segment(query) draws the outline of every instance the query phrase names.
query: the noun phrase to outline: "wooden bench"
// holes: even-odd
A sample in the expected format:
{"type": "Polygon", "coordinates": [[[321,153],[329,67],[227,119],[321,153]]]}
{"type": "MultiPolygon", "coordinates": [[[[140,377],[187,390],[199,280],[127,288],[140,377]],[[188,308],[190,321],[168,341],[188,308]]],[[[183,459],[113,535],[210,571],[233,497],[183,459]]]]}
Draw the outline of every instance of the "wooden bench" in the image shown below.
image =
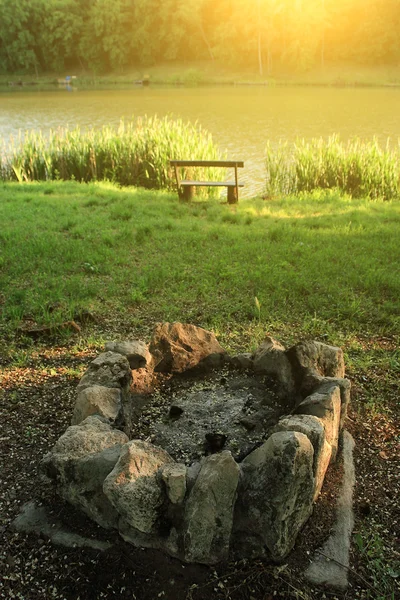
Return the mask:
{"type": "Polygon", "coordinates": [[[238,181],[238,168],[244,168],[244,161],[234,161],[200,160],[196,161],[190,160],[171,160],[170,165],[174,168],[179,197],[187,202],[194,196],[194,188],[199,186],[210,187],[227,187],[228,195],[227,194],[228,203],[233,204],[238,202],[239,196],[239,188],[245,185],[238,181]],[[178,169],[184,167],[209,167],[234,168],[235,177],[235,181],[203,181],[181,180],[178,169]]]}

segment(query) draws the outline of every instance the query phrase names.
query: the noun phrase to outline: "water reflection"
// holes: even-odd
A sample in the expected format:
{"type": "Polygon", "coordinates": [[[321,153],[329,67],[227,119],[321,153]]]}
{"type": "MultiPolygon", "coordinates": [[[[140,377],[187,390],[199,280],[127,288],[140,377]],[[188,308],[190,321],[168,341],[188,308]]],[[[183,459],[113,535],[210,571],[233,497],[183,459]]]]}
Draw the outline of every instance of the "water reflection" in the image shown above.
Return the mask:
{"type": "Polygon", "coordinates": [[[293,141],[298,137],[325,137],[338,132],[344,140],[356,136],[366,140],[376,136],[383,144],[389,136],[395,141],[400,135],[400,90],[395,88],[363,89],[346,88],[262,87],[231,86],[202,88],[160,87],[147,87],[137,86],[127,89],[97,90],[81,90],[71,93],[64,87],[59,90],[44,91],[36,90],[8,90],[0,95],[0,136],[8,140],[10,135],[17,136],[19,130],[40,129],[45,132],[52,128],[65,127],[100,127],[104,124],[118,125],[121,118],[127,119],[147,115],[171,115],[197,122],[211,133],[222,150],[226,150],[228,158],[245,160],[245,169],[241,177],[247,184],[241,195],[249,196],[262,190],[264,178],[263,156],[267,140],[277,142],[281,139],[293,141]]]}

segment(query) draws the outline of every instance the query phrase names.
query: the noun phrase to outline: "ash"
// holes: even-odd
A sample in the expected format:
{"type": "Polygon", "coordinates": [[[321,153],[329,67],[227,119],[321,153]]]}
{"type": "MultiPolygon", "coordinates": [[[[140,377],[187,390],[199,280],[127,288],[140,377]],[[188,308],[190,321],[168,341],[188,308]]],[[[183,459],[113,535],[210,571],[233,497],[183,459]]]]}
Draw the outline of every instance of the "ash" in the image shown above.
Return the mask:
{"type": "Polygon", "coordinates": [[[231,451],[235,460],[240,461],[267,438],[280,417],[287,412],[288,408],[278,397],[274,390],[274,382],[263,376],[235,374],[228,370],[203,376],[201,380],[182,376],[175,376],[162,388],[158,390],[145,400],[140,410],[136,401],[136,417],[133,432],[134,437],[147,440],[167,451],[174,460],[190,465],[202,457],[223,449],[231,451]]]}

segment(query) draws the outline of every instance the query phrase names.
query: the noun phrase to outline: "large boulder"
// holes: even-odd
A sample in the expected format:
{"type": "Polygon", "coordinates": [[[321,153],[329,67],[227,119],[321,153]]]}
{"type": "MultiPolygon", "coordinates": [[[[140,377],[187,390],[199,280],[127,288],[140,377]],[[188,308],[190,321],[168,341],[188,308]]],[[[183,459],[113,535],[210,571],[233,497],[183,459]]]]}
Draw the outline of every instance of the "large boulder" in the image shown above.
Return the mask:
{"type": "Polygon", "coordinates": [[[147,368],[151,366],[152,358],[145,343],[139,340],[133,340],[131,341],[124,341],[118,342],[110,341],[105,343],[105,351],[110,351],[114,353],[118,353],[126,357],[132,370],[143,368],[147,368]]]}
{"type": "Polygon", "coordinates": [[[194,485],[186,502],[184,521],[184,527],[185,559],[190,562],[197,562],[209,564],[218,562],[228,557],[230,540],[233,522],[233,514],[237,491],[240,469],[229,451],[223,452],[211,455],[204,460],[194,485]]]}
{"type": "Polygon", "coordinates": [[[305,434],[294,431],[284,431],[271,434],[265,443],[247,456],[241,464],[242,474],[240,489],[235,514],[235,539],[236,549],[240,551],[243,546],[250,548],[256,554],[262,554],[266,546],[273,560],[281,560],[289,553],[302,526],[311,514],[314,492],[313,459],[314,451],[311,443],[305,434]]]}
{"type": "Polygon", "coordinates": [[[314,452],[313,465],[313,471],[315,482],[315,487],[313,499],[316,500],[321,490],[326,472],[330,462],[332,454],[332,446],[327,440],[324,425],[321,419],[308,414],[283,417],[274,428],[273,432],[284,431],[296,431],[305,434],[313,445],[314,452]]]}
{"type": "Polygon", "coordinates": [[[281,397],[293,400],[294,385],[291,364],[286,354],[285,347],[271,337],[267,336],[252,356],[253,366],[255,372],[265,374],[275,380],[278,385],[278,392],[281,397]]]}
{"type": "Polygon", "coordinates": [[[225,352],[218,342],[213,334],[201,328],[189,324],[173,323],[164,323],[156,326],[149,346],[149,350],[153,357],[155,371],[162,372],[173,372],[177,373],[186,371],[201,366],[213,368],[219,366],[223,363],[225,352]]]}
{"type": "Polygon", "coordinates": [[[160,468],[173,461],[167,452],[147,442],[139,440],[132,440],[122,448],[119,460],[112,471],[104,481],[103,490],[109,500],[128,525],[145,534],[153,532],[160,514],[160,510],[166,498],[166,491],[159,473],[160,468]]]}
{"type": "MultiPolygon", "coordinates": [[[[132,378],[132,372],[127,358],[121,354],[108,351],[101,354],[89,364],[89,366],[80,381],[77,388],[78,399],[82,391],[93,386],[100,386],[120,390],[121,394],[121,408],[119,420],[117,424],[124,428],[125,432],[129,434],[131,427],[131,412],[130,389],[132,378]]],[[[79,406],[76,413],[79,414],[79,406]]],[[[85,402],[80,399],[79,402],[85,402]]]]}
{"type": "Polygon", "coordinates": [[[98,417],[90,416],[78,425],[70,426],[58,440],[52,450],[43,458],[42,466],[46,475],[55,481],[59,493],[67,501],[84,512],[97,523],[106,528],[117,527],[118,515],[103,492],[103,483],[107,475],[111,472],[118,460],[122,447],[128,440],[127,436],[121,431],[112,429],[110,425],[98,417]]]}
{"type": "Polygon", "coordinates": [[[123,420],[121,396],[121,390],[118,388],[112,388],[96,385],[82,389],[78,393],[71,422],[72,426],[78,424],[85,420],[88,416],[97,415],[103,417],[113,423],[117,424],[123,420]]]}

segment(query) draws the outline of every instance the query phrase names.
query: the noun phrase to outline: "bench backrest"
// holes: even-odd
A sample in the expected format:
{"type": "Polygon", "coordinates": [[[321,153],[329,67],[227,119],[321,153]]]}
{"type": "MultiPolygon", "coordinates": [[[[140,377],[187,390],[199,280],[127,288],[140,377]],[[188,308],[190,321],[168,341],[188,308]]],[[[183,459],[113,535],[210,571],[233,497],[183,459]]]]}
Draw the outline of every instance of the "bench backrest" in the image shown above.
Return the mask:
{"type": "Polygon", "coordinates": [[[244,168],[244,161],[236,161],[200,160],[170,160],[170,165],[174,167],[216,167],[227,168],[231,167],[238,168],[244,168]]]}

